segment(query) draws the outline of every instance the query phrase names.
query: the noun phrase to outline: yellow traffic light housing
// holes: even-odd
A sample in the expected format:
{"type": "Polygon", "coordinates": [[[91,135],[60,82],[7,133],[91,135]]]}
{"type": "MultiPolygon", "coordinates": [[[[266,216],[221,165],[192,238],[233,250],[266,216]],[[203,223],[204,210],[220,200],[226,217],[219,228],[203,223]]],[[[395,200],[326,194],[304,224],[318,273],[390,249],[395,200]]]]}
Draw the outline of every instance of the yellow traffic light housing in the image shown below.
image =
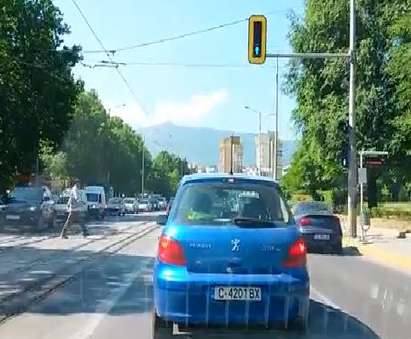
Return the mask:
{"type": "Polygon", "coordinates": [[[249,30],[248,55],[249,63],[254,64],[263,64],[266,59],[266,53],[267,31],[267,20],[265,16],[259,15],[252,15],[249,19],[249,30]]]}

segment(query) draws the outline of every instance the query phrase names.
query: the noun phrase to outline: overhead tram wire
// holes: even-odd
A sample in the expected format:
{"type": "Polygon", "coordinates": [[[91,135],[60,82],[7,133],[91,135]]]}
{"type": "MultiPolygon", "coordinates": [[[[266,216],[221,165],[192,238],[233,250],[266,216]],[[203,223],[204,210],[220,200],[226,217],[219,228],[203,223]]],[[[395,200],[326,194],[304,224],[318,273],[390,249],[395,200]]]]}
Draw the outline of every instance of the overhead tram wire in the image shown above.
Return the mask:
{"type": "MultiPolygon", "coordinates": [[[[110,53],[105,47],[101,39],[100,39],[95,31],[89,22],[87,18],[77,3],[76,0],[72,0],[72,1],[74,5],[77,9],[86,24],[90,30],[100,46],[112,64],[116,64],[110,53]]],[[[142,108],[142,110],[146,112],[146,111],[140,102],[140,101],[127,80],[123,74],[118,68],[118,66],[114,67],[117,72],[136,101],[138,105],[142,108]]]]}
{"type": "MultiPolygon", "coordinates": [[[[247,17],[246,19],[242,19],[214,26],[204,29],[185,33],[178,35],[147,42],[137,44],[118,48],[109,50],[109,52],[113,54],[119,52],[136,49],[138,48],[150,46],[176,40],[183,39],[188,37],[205,33],[220,29],[227,27],[236,25],[247,21],[248,19],[247,17]]],[[[100,50],[86,50],[82,53],[104,53],[104,51],[100,50]]]]}
{"type": "MultiPolygon", "coordinates": [[[[121,52],[140,48],[155,45],[177,40],[184,39],[189,37],[206,33],[232,26],[240,24],[249,20],[249,18],[244,18],[233,21],[209,27],[204,29],[193,31],[155,40],[122,47],[115,48],[111,49],[93,50],[84,50],[83,53],[85,54],[110,53],[113,55],[118,52],[121,52]]],[[[277,13],[288,12],[285,10],[281,10],[279,11],[271,11],[266,15],[271,15],[277,13]]]]}
{"type": "MultiPolygon", "coordinates": [[[[198,35],[232,26],[248,21],[249,18],[244,18],[233,21],[213,26],[203,29],[180,34],[173,36],[136,44],[127,46],[110,49],[105,48],[93,50],[82,50],[81,53],[88,54],[109,53],[113,55],[118,52],[126,51],[149,46],[159,44],[165,43],[171,41],[183,39],[193,36],[198,35]]],[[[77,8],[88,25],[91,31],[95,33],[84,14],[76,2],[72,0],[74,4],[77,8]]],[[[286,10],[279,10],[277,11],[272,11],[266,14],[268,16],[275,14],[289,12],[286,10]]],[[[57,51],[54,49],[42,49],[42,51],[53,52],[57,51]]],[[[63,52],[72,53],[71,50],[63,50],[56,50],[59,52],[63,52]]]]}
{"type": "Polygon", "coordinates": [[[246,63],[195,63],[173,62],[127,62],[123,61],[119,62],[112,62],[108,60],[88,60],[88,62],[82,62],[82,66],[90,68],[109,67],[115,68],[116,67],[127,67],[131,66],[142,67],[171,67],[194,68],[230,68],[253,69],[275,69],[275,66],[270,64],[264,65],[260,65],[256,66],[246,63]]]}

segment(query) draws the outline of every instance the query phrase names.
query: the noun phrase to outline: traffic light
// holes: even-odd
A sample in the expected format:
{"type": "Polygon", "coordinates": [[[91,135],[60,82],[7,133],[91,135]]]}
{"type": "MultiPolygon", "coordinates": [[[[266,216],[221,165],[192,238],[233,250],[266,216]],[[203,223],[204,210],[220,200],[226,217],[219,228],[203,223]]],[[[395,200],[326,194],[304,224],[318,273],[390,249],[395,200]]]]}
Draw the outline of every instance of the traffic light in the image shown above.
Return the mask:
{"type": "Polygon", "coordinates": [[[259,15],[254,15],[249,18],[249,33],[248,56],[249,62],[252,64],[263,64],[266,59],[266,52],[267,30],[267,20],[265,16],[259,15]]]}

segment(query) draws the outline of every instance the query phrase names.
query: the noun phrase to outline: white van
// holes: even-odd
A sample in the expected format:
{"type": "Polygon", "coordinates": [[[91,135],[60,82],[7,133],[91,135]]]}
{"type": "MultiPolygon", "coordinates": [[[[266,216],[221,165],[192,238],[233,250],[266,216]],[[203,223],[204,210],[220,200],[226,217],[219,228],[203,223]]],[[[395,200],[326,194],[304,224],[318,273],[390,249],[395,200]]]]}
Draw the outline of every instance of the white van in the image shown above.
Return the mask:
{"type": "Polygon", "coordinates": [[[87,201],[88,209],[88,213],[89,217],[93,217],[98,219],[102,219],[104,218],[106,203],[106,198],[105,194],[104,187],[100,186],[86,186],[85,189],[87,201]]]}

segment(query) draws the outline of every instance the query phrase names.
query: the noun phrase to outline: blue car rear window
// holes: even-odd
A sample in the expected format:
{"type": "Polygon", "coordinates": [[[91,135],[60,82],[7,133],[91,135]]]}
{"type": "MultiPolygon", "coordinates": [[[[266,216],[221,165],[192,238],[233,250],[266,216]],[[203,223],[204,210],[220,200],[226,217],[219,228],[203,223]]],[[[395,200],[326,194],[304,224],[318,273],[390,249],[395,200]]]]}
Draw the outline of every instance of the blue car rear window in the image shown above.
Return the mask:
{"type": "Polygon", "coordinates": [[[182,186],[179,193],[170,216],[170,220],[181,225],[186,225],[207,224],[214,225],[231,224],[235,218],[247,218],[259,220],[263,222],[272,222],[273,226],[278,225],[284,226],[290,222],[290,214],[284,200],[276,186],[261,183],[245,182],[226,182],[205,181],[199,182],[188,183],[182,186]]]}

